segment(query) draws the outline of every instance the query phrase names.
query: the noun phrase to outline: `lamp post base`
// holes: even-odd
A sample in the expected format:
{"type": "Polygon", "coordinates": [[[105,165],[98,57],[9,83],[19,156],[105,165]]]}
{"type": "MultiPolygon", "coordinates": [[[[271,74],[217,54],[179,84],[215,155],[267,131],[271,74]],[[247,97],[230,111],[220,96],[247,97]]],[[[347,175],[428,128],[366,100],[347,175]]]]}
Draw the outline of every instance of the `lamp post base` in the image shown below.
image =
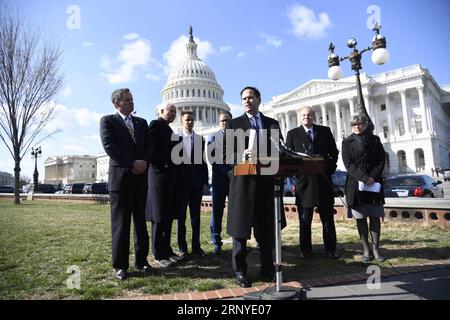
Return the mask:
{"type": "Polygon", "coordinates": [[[306,291],[300,288],[283,287],[284,286],[278,291],[276,287],[271,287],[266,290],[262,292],[254,292],[244,295],[244,300],[302,300],[306,299],[306,291]]]}

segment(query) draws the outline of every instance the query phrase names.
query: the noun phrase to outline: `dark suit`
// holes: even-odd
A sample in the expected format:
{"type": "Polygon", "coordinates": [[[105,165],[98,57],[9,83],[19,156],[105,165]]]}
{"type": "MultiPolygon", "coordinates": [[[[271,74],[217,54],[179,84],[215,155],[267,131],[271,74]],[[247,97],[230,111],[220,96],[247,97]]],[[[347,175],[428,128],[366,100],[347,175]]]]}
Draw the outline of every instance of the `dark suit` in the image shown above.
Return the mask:
{"type": "Polygon", "coordinates": [[[122,117],[118,114],[101,117],[100,123],[100,135],[104,149],[110,158],[109,165],[108,188],[110,195],[112,240],[112,261],[114,269],[127,269],[129,265],[129,246],[131,217],[133,217],[134,227],[135,264],[139,266],[146,264],[149,248],[149,241],[145,219],[145,204],[147,192],[147,172],[139,175],[132,174],[130,170],[135,160],[148,160],[147,147],[147,121],[141,118],[132,117],[136,144],[133,140],[122,117]]]}
{"type": "Polygon", "coordinates": [[[146,215],[147,221],[152,221],[152,249],[156,260],[165,260],[174,255],[173,251],[170,245],[172,224],[173,220],[177,218],[182,208],[181,200],[180,166],[175,165],[171,159],[171,154],[172,150],[179,141],[171,141],[173,131],[163,118],[159,118],[150,123],[148,130],[149,143],[148,143],[150,167],[149,165],[148,180],[149,186],[146,207],[146,215]]]}
{"type": "Polygon", "coordinates": [[[191,144],[191,150],[186,150],[183,146],[183,155],[186,162],[181,165],[182,170],[183,198],[184,209],[180,213],[178,220],[177,240],[180,252],[188,252],[186,237],[186,227],[185,225],[187,208],[189,207],[190,216],[192,231],[192,244],[191,248],[193,252],[200,250],[200,216],[201,202],[203,194],[203,186],[208,184],[208,168],[204,158],[205,150],[205,141],[201,136],[194,133],[194,138],[191,144]],[[189,157],[185,157],[187,152],[191,153],[189,157]]]}
{"type": "MultiPolygon", "coordinates": [[[[229,164],[223,163],[223,157],[220,157],[219,163],[212,162],[212,215],[210,224],[211,240],[215,247],[222,247],[222,241],[221,235],[222,229],[222,221],[225,205],[225,201],[229,191],[229,181],[228,174],[231,170],[231,166],[229,164]]],[[[219,153],[222,154],[223,148],[223,131],[221,130],[212,135],[208,143],[208,148],[214,148],[214,151],[208,152],[214,158],[219,159],[219,153]]]]}
{"type": "Polygon", "coordinates": [[[322,175],[302,175],[298,177],[296,184],[296,204],[298,208],[300,227],[300,246],[301,252],[307,254],[311,253],[312,248],[311,237],[311,226],[314,206],[318,208],[323,227],[323,236],[325,247],[328,252],[334,253],[336,249],[336,234],[334,222],[334,201],[333,188],[330,184],[331,180],[331,175],[335,172],[338,156],[338,152],[334,138],[329,127],[322,126],[313,124],[313,141],[312,143],[303,126],[290,130],[287,134],[286,145],[294,151],[305,153],[311,153],[323,156],[325,159],[325,173],[326,178],[322,175]]]}
{"type": "MultiPolygon", "coordinates": [[[[274,181],[271,176],[234,176],[231,171],[230,176],[227,228],[227,233],[233,237],[233,248],[232,257],[234,272],[247,273],[247,265],[246,261],[247,251],[246,242],[251,236],[251,228],[254,227],[254,235],[260,247],[260,253],[261,271],[272,272],[274,268],[272,254],[272,247],[274,243],[274,181]]],[[[251,124],[247,114],[241,116],[233,119],[227,123],[226,129],[241,129],[245,131],[251,129],[251,124]]],[[[261,114],[262,129],[267,129],[268,132],[266,144],[270,145],[270,128],[279,128],[279,123],[275,120],[261,114]]],[[[232,158],[235,164],[241,162],[242,154],[237,154],[236,144],[232,155],[226,153],[227,163],[229,164],[232,158]]],[[[245,140],[245,148],[248,149],[248,137],[245,140]]],[[[225,138],[224,149],[227,143],[225,138]]]]}

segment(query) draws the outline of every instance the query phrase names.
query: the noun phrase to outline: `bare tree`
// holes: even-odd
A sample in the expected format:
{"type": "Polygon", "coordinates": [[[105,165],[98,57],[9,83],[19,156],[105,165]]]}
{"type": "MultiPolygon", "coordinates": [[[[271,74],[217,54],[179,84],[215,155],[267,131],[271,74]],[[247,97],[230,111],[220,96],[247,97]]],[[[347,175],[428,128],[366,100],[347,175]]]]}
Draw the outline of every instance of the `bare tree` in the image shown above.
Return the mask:
{"type": "Polygon", "coordinates": [[[38,143],[58,131],[46,131],[42,129],[55,117],[55,104],[49,103],[61,90],[63,85],[63,76],[59,71],[59,63],[62,52],[58,43],[43,40],[40,31],[24,24],[22,15],[18,10],[14,12],[4,5],[0,10],[0,138],[5,143],[15,162],[14,172],[15,182],[14,204],[20,204],[19,188],[20,184],[20,162],[30,149],[33,143],[38,143]]]}

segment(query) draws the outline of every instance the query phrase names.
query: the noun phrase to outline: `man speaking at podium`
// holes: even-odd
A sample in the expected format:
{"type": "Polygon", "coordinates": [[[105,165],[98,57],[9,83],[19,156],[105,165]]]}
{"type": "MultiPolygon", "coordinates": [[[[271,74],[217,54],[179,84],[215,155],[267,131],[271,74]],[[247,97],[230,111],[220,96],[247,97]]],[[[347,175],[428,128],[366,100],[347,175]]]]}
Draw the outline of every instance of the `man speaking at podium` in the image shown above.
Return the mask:
{"type": "MultiPolygon", "coordinates": [[[[227,233],[233,238],[232,261],[237,283],[242,287],[250,287],[250,282],[247,275],[247,240],[251,238],[251,228],[254,227],[254,235],[260,247],[260,260],[261,264],[260,275],[265,280],[271,281],[274,277],[275,273],[272,255],[275,229],[274,222],[274,182],[272,176],[252,175],[237,176],[230,171],[230,181],[227,226],[227,233]]],[[[275,120],[265,116],[259,112],[261,97],[259,90],[253,87],[245,87],[241,92],[241,99],[245,114],[229,121],[226,126],[224,150],[227,163],[232,164],[240,163],[242,158],[254,160],[260,156],[259,147],[264,144],[258,138],[267,139],[266,146],[270,145],[270,129],[279,128],[279,123],[275,120]],[[231,136],[238,139],[242,138],[237,131],[246,132],[253,128],[256,133],[256,141],[260,141],[257,148],[249,146],[249,139],[245,138],[245,150],[239,155],[235,144],[229,151],[226,140],[231,136]]]]}
{"type": "Polygon", "coordinates": [[[311,255],[312,248],[311,237],[311,225],[314,211],[314,207],[318,207],[323,228],[323,237],[325,248],[330,259],[338,259],[339,257],[336,253],[336,234],[334,222],[334,200],[333,187],[331,184],[331,175],[335,172],[338,155],[338,150],[330,128],[314,124],[315,118],[314,110],[310,107],[302,107],[300,111],[301,125],[297,128],[290,130],[287,134],[286,143],[288,147],[294,151],[309,154],[316,154],[324,157],[325,161],[325,173],[318,175],[302,175],[298,177],[296,185],[296,203],[298,210],[300,225],[300,259],[308,259],[311,255]]]}

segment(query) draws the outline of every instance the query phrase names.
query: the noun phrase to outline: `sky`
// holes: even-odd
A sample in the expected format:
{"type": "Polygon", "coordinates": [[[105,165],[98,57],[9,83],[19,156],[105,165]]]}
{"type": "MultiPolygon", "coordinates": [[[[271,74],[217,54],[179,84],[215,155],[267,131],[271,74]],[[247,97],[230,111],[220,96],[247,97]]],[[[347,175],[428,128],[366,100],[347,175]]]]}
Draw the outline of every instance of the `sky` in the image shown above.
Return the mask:
{"type": "MultiPolygon", "coordinates": [[[[239,91],[245,86],[250,85],[260,88],[263,102],[268,102],[275,96],[288,92],[313,79],[327,79],[328,44],[333,41],[337,55],[346,56],[351,52],[346,43],[350,37],[356,38],[360,49],[370,46],[373,35],[371,28],[376,20],[382,25],[381,33],[386,37],[390,58],[387,64],[380,66],[372,63],[369,52],[362,57],[363,69],[369,76],[419,63],[428,69],[439,85],[450,84],[449,34],[450,30],[450,2],[446,0],[343,0],[339,1],[321,0],[310,1],[258,0],[126,0],[0,0],[0,3],[22,10],[25,22],[41,29],[43,39],[59,42],[62,46],[61,71],[65,73],[64,90],[51,102],[57,105],[58,115],[47,129],[62,129],[59,133],[40,143],[43,156],[37,161],[41,180],[44,175],[44,162],[50,155],[96,155],[103,151],[99,136],[99,120],[101,116],[116,112],[109,98],[114,89],[126,87],[132,91],[137,115],[150,121],[155,118],[155,108],[161,101],[160,93],[166,83],[170,70],[184,59],[189,25],[192,25],[199,56],[213,71],[224,92],[224,101],[229,104],[234,115],[241,114],[239,91]]],[[[13,173],[14,163],[4,143],[0,140],[0,171],[13,173]]],[[[22,174],[31,178],[34,170],[34,160],[27,154],[22,161],[22,174]]],[[[344,77],[353,75],[349,61],[341,63],[344,77]]]]}

